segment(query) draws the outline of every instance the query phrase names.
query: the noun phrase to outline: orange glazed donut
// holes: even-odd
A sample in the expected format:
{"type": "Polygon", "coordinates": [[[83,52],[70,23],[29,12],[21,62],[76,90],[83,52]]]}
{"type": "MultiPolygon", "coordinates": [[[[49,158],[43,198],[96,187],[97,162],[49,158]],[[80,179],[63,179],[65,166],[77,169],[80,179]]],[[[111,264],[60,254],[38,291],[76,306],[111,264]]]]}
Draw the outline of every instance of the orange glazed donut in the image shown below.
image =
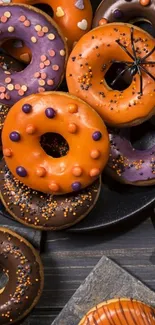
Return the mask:
{"type": "Polygon", "coordinates": [[[37,94],[29,96],[21,100],[14,105],[9,112],[4,123],[2,134],[3,153],[5,158],[6,163],[13,175],[26,185],[32,189],[46,193],[50,193],[63,194],[79,190],[93,183],[94,180],[98,178],[107,162],[109,154],[109,137],[105,126],[102,120],[99,116],[89,105],[77,98],[61,92],[48,92],[41,94],[37,94]],[[40,143],[41,136],[48,133],[58,133],[68,142],[69,150],[65,157],[54,158],[45,153],[40,143]]]}
{"type": "MultiPolygon", "coordinates": [[[[53,18],[62,30],[64,35],[68,41],[68,45],[71,50],[73,44],[79,40],[82,36],[90,30],[92,21],[92,9],[91,5],[90,0],[58,0],[60,1],[52,0],[12,0],[6,2],[16,3],[21,3],[29,5],[44,4],[48,5],[52,8],[53,12],[53,18]]],[[[14,40],[10,41],[10,40],[5,43],[3,47],[16,58],[26,62],[29,62],[31,58],[31,54],[27,47],[23,44],[14,40]]],[[[41,31],[41,27],[38,23],[38,31],[41,31]]],[[[5,0],[0,0],[0,3],[6,3],[5,0]]]]}
{"type": "Polygon", "coordinates": [[[109,125],[122,127],[140,124],[154,114],[155,106],[155,40],[147,33],[137,27],[123,23],[112,23],[97,28],[84,35],[74,48],[70,56],[67,67],[67,81],[69,90],[71,94],[75,94],[93,107],[109,125]],[[105,75],[113,63],[125,64],[125,67],[112,83],[110,88],[105,80],[105,75]],[[131,83],[127,89],[119,91],[112,89],[112,87],[122,74],[128,71],[132,78],[131,83]]]}
{"type": "Polygon", "coordinates": [[[89,311],[80,322],[79,325],[155,325],[155,309],[147,305],[142,302],[131,299],[123,298],[119,299],[112,299],[108,301],[102,303],[98,305],[89,311]]]}

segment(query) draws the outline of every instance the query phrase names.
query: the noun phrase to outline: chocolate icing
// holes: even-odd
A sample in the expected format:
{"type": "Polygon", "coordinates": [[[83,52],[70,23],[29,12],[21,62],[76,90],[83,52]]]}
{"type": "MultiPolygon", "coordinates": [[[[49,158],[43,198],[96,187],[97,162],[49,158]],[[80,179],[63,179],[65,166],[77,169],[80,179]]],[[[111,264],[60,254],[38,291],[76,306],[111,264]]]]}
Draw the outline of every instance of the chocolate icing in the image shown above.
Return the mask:
{"type": "Polygon", "coordinates": [[[155,183],[155,145],[148,149],[142,150],[135,149],[132,145],[130,141],[130,129],[123,130],[117,133],[110,131],[110,142],[111,146],[110,151],[110,156],[107,167],[107,171],[111,173],[118,181],[128,183],[134,183],[135,186],[138,182],[138,185],[153,184],[155,183]]]}
{"type": "Polygon", "coordinates": [[[39,297],[40,297],[43,285],[43,274],[42,265],[39,257],[37,253],[31,245],[24,239],[15,233],[9,230],[4,228],[0,228],[0,260],[1,268],[6,275],[7,275],[9,279],[6,285],[4,291],[0,295],[0,324],[6,325],[11,324],[17,321],[26,316],[26,315],[37,302],[39,297]]]}
{"type": "Polygon", "coordinates": [[[145,6],[141,5],[141,4],[139,0],[129,0],[131,1],[123,0],[103,0],[97,9],[94,18],[93,23],[93,27],[95,27],[99,25],[99,21],[103,18],[107,19],[108,22],[131,22],[135,18],[142,18],[148,20],[152,25],[154,32],[155,30],[155,1],[151,0],[149,5],[145,6]]]}
{"type": "Polygon", "coordinates": [[[82,219],[91,211],[95,204],[98,198],[100,192],[100,188],[101,184],[100,179],[96,180],[92,185],[83,190],[79,192],[60,196],[54,196],[31,190],[31,189],[24,185],[14,178],[6,166],[3,159],[0,163],[0,195],[3,203],[4,203],[6,208],[11,215],[20,222],[32,227],[39,228],[37,229],[52,230],[66,228],[78,222],[82,219]]]}
{"type": "Polygon", "coordinates": [[[29,65],[22,71],[15,73],[12,72],[9,76],[9,81],[4,71],[0,68],[0,101],[5,104],[13,104],[24,96],[43,91],[56,89],[62,80],[64,72],[66,59],[66,45],[62,35],[51,18],[36,8],[24,5],[11,4],[9,5],[1,5],[0,8],[1,30],[0,37],[0,42],[10,38],[15,38],[23,40],[32,53],[32,59],[29,65]]]}

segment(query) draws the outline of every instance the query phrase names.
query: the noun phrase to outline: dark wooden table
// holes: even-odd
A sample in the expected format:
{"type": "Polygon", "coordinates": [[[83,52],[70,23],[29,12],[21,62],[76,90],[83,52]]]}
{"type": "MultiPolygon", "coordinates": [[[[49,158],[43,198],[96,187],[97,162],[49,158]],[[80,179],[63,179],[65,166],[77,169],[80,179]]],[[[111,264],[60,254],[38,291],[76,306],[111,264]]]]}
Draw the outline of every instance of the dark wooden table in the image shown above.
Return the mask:
{"type": "Polygon", "coordinates": [[[127,223],[121,224],[116,227],[96,232],[81,234],[73,234],[65,232],[51,232],[43,234],[42,249],[41,254],[45,269],[45,288],[41,299],[37,307],[29,317],[28,325],[50,325],[81,283],[89,273],[104,253],[142,281],[152,289],[155,290],[155,231],[154,224],[155,218],[153,214],[147,220],[145,216],[150,216],[150,212],[146,211],[144,216],[137,216],[131,221],[127,223]]]}

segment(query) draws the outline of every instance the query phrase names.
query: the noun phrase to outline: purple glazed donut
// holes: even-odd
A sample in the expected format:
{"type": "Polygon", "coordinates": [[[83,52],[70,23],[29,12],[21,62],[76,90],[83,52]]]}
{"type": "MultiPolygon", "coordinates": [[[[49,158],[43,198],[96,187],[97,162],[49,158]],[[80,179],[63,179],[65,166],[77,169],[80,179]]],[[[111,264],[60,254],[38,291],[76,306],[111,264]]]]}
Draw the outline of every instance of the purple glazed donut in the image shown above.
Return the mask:
{"type": "Polygon", "coordinates": [[[121,183],[131,184],[137,186],[144,186],[151,185],[155,184],[155,142],[153,136],[152,146],[148,149],[139,150],[134,148],[131,142],[130,135],[130,129],[123,129],[118,132],[112,131],[110,130],[109,134],[111,147],[110,152],[110,157],[105,171],[115,179],[121,183]]]}
{"type": "Polygon", "coordinates": [[[67,52],[66,43],[64,38],[54,21],[47,15],[38,9],[27,5],[9,4],[9,5],[0,5],[0,20],[1,24],[0,35],[0,42],[2,43],[5,39],[14,38],[23,40],[26,45],[32,52],[32,59],[30,63],[23,71],[10,73],[3,71],[0,67],[0,101],[4,104],[13,104],[23,97],[33,93],[42,92],[46,90],[53,90],[57,88],[63,79],[67,57],[67,52]]]}

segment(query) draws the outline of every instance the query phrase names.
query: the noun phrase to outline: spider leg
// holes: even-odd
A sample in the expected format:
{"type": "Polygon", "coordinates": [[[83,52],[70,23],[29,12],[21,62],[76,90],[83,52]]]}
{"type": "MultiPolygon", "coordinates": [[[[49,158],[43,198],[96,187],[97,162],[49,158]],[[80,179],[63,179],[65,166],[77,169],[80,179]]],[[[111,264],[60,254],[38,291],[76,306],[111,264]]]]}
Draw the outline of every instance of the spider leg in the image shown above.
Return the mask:
{"type": "Polygon", "coordinates": [[[129,67],[128,66],[118,74],[116,78],[112,81],[111,86],[113,86],[120,77],[128,70],[129,70],[129,67]]]}
{"type": "Polygon", "coordinates": [[[134,38],[133,37],[134,29],[135,28],[131,27],[131,43],[132,49],[134,56],[134,60],[138,59],[137,58],[136,52],[134,44],[134,38]]]}
{"type": "Polygon", "coordinates": [[[135,58],[133,56],[127,49],[123,44],[121,44],[119,40],[116,40],[117,44],[126,52],[126,55],[127,53],[129,57],[134,61],[135,61],[135,58]]]}
{"type": "Polygon", "coordinates": [[[148,58],[155,50],[155,45],[152,50],[145,56],[142,58],[141,62],[145,61],[147,57],[148,58]]]}
{"type": "Polygon", "coordinates": [[[142,66],[140,67],[142,71],[149,75],[151,79],[152,78],[155,82],[155,77],[145,68],[142,66]]]}
{"type": "Polygon", "coordinates": [[[146,65],[148,64],[149,65],[155,65],[155,61],[145,61],[147,62],[142,62],[139,64],[146,65]]]}
{"type": "MultiPolygon", "coordinates": [[[[129,61],[124,61],[112,60],[111,63],[115,63],[124,64],[133,64],[133,62],[129,61]]],[[[154,64],[155,64],[155,63],[154,62],[154,64]]]]}
{"type": "Polygon", "coordinates": [[[143,82],[142,75],[139,65],[138,68],[138,72],[140,79],[140,95],[144,94],[143,93],[143,82]]]}

